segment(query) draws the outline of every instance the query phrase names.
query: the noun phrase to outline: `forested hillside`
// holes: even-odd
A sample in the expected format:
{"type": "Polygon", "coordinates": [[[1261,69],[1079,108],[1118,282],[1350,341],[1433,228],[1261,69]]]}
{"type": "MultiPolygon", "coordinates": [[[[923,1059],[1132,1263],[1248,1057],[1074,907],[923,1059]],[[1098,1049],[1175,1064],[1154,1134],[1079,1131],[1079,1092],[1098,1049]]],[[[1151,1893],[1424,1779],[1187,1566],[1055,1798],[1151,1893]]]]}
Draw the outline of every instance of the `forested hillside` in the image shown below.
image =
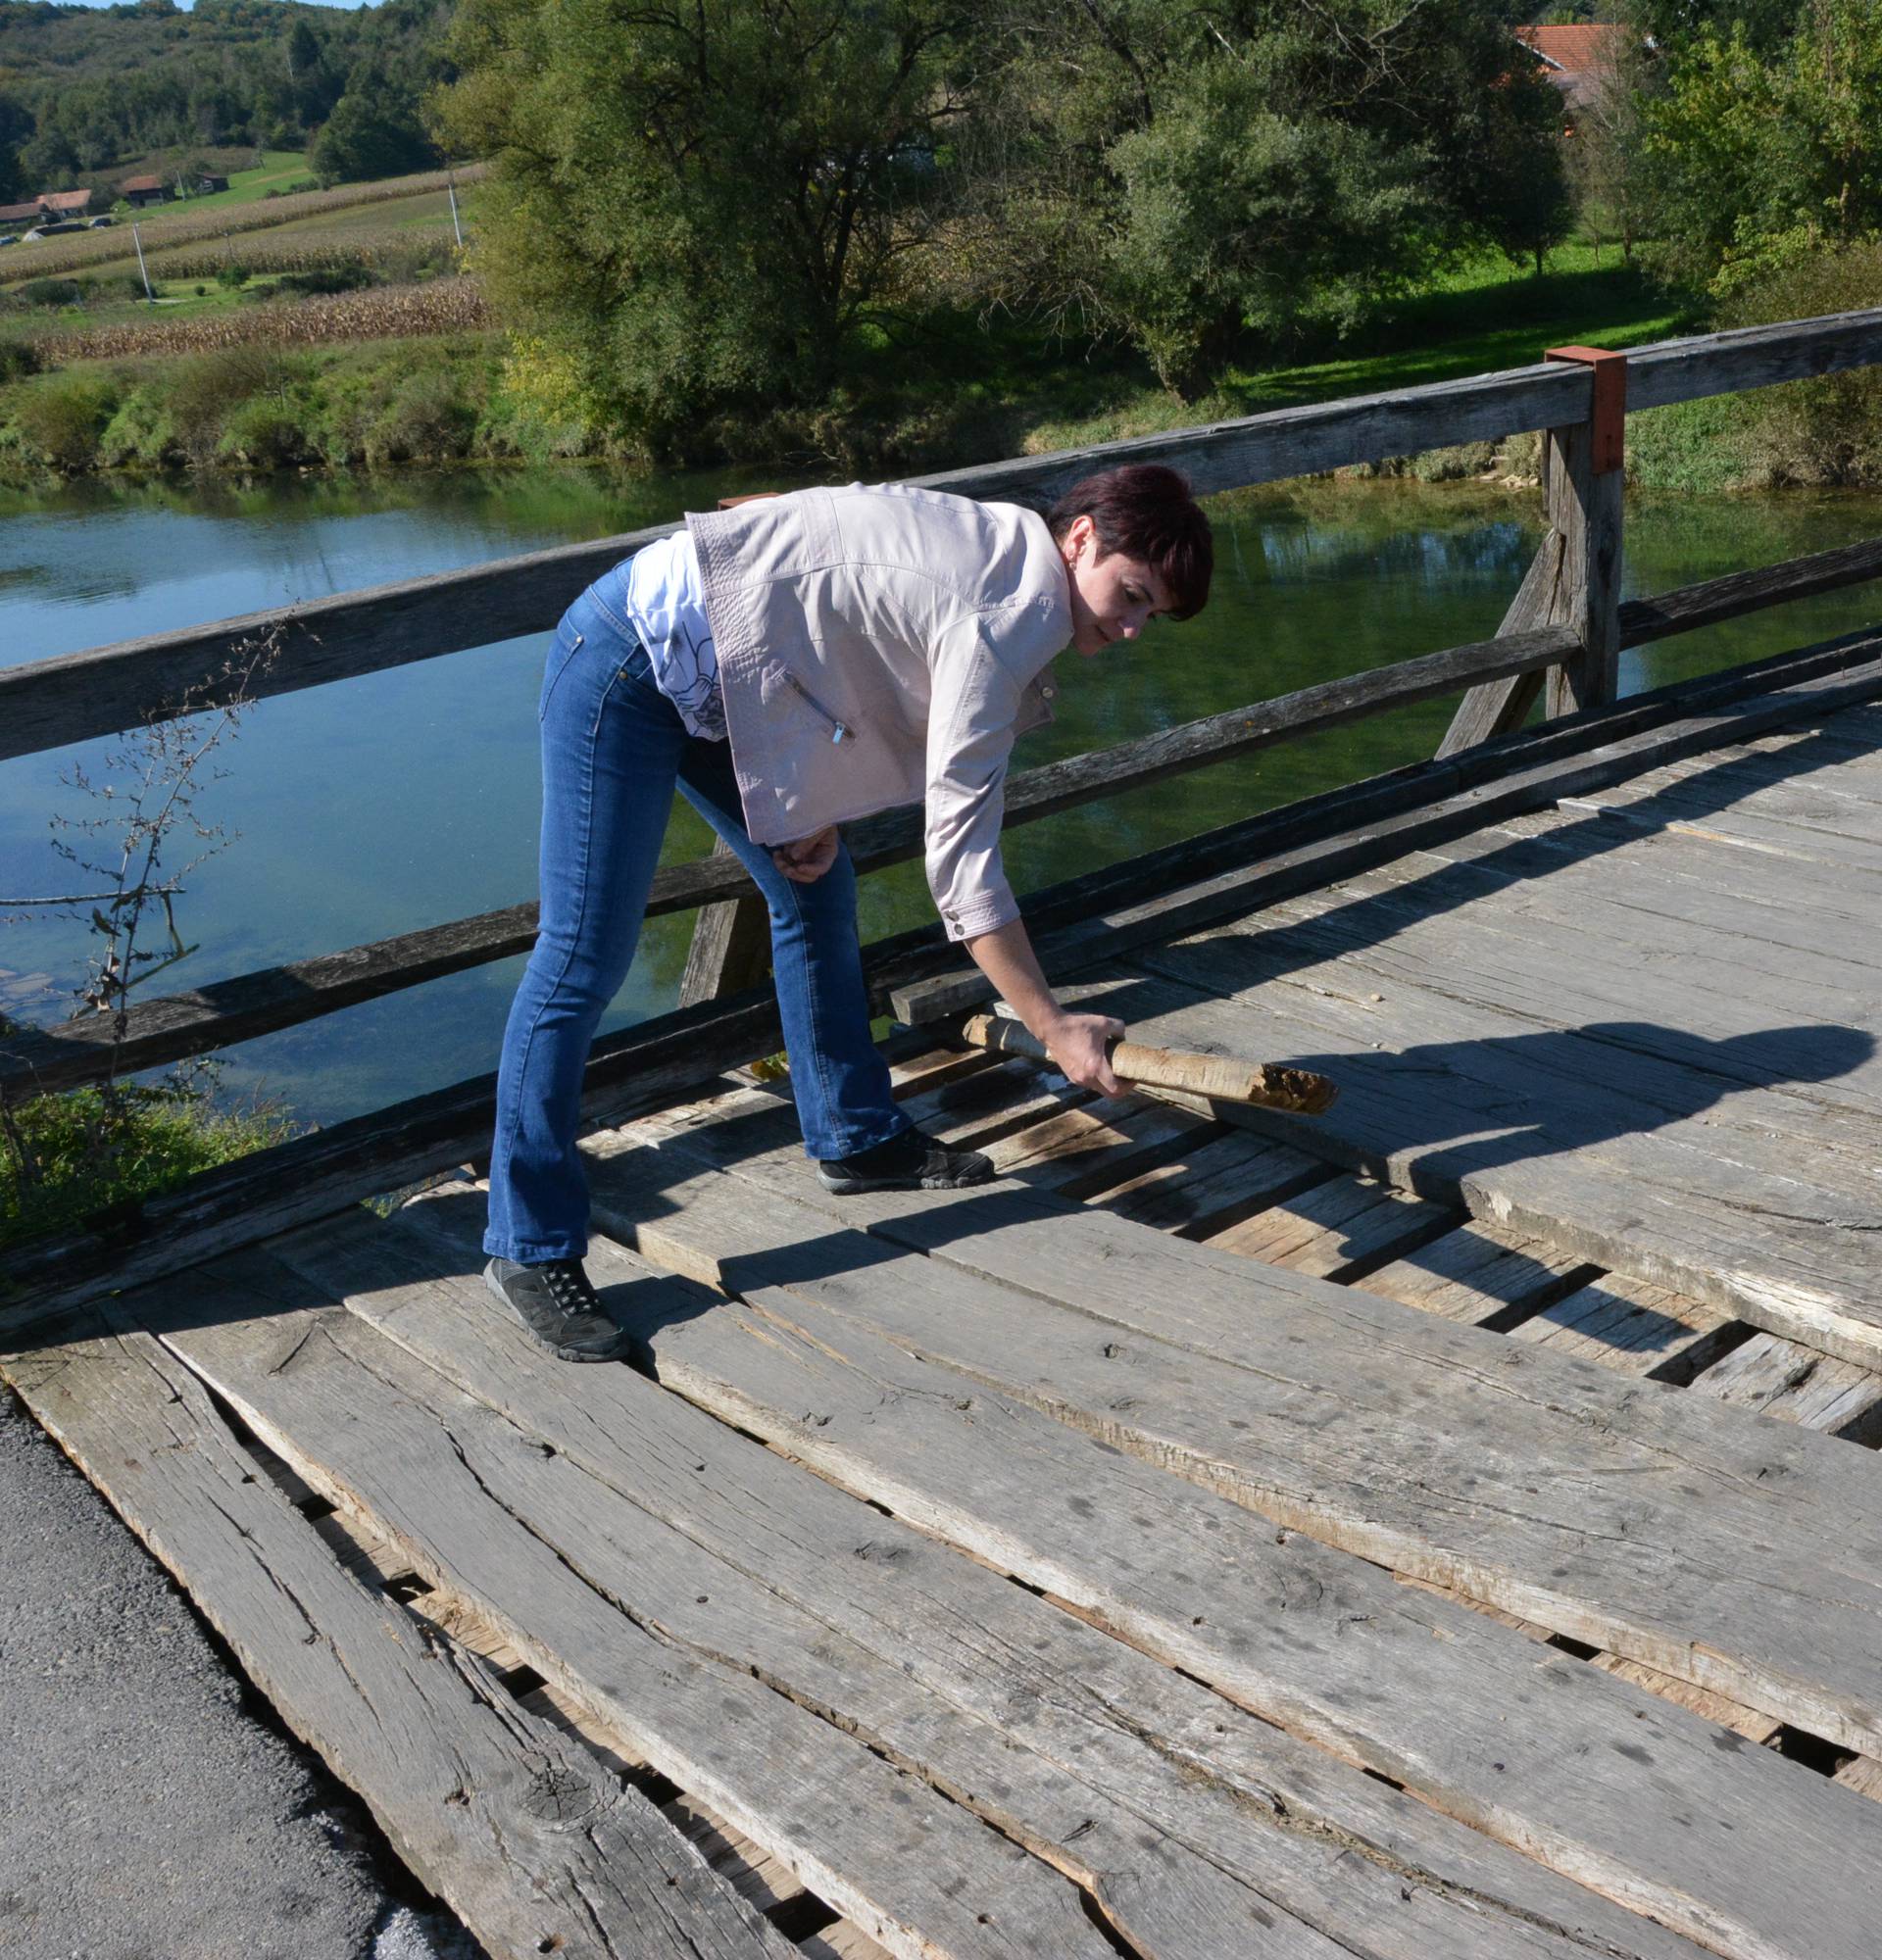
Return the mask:
{"type": "Polygon", "coordinates": [[[90,183],[103,188],[138,165],[178,153],[245,147],[282,151],[310,150],[313,172],[329,182],[416,171],[439,160],[418,117],[422,91],[452,74],[439,46],[451,0],[393,0],[355,11],[277,0],[200,0],[190,14],[164,0],[95,9],[24,0],[0,0],[0,200],[90,183]]]}

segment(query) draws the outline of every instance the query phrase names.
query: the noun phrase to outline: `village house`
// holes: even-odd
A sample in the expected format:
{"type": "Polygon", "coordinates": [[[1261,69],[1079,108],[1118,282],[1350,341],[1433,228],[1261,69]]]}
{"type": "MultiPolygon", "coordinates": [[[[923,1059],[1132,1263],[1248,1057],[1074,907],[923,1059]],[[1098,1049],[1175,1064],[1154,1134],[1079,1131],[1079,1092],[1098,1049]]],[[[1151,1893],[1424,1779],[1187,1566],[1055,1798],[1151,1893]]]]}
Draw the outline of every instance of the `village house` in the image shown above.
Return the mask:
{"type": "Polygon", "coordinates": [[[168,186],[160,175],[147,174],[126,178],[119,185],[120,195],[134,208],[139,209],[168,201],[170,194],[168,186]]]}
{"type": "Polygon", "coordinates": [[[1565,119],[1572,124],[1574,117],[1595,107],[1604,91],[1617,80],[1630,30],[1616,24],[1520,26],[1513,29],[1516,38],[1538,59],[1548,79],[1562,96],[1565,119]]]}

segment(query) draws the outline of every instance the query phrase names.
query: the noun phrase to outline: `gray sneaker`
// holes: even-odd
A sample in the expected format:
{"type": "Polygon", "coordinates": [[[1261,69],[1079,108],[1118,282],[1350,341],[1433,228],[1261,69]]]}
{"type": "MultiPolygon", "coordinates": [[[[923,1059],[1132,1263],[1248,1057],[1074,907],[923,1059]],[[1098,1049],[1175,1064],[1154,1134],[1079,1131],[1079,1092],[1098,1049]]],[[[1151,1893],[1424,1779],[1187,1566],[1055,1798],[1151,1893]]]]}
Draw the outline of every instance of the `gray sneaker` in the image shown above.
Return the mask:
{"type": "Polygon", "coordinates": [[[527,1265],[493,1256],[485,1268],[486,1286],[507,1311],[537,1343],[562,1359],[573,1362],[600,1362],[622,1358],[632,1347],[632,1339],[605,1313],[579,1259],[562,1259],[527,1265]]]}

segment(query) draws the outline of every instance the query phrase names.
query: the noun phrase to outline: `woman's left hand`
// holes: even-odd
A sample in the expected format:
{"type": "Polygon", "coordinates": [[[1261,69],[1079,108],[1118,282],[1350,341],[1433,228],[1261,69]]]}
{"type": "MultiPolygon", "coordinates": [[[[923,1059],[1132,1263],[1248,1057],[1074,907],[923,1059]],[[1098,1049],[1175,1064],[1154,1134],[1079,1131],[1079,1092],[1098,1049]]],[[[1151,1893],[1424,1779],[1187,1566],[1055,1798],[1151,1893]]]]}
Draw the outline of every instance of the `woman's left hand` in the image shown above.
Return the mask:
{"type": "Polygon", "coordinates": [[[807,838],[788,843],[773,850],[773,861],[779,871],[794,882],[811,883],[822,877],[834,863],[840,842],[838,828],[832,825],[807,838]]]}

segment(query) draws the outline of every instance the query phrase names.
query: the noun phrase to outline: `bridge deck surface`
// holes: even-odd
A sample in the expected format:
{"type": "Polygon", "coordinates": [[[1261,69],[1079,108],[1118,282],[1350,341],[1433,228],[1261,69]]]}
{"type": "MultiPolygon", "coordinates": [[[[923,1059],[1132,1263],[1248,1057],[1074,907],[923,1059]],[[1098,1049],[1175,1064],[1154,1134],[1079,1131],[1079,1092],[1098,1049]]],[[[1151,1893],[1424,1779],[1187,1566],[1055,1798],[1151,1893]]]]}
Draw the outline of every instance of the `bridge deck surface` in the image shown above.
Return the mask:
{"type": "Polygon", "coordinates": [[[901,1094],[929,1129],[995,1154],[1004,1180],[975,1192],[826,1199],[807,1174],[779,1095],[749,1086],[588,1139],[600,1237],[590,1267],[652,1368],[560,1366],[492,1311],[479,1280],[480,1193],[446,1185],[384,1219],[357,1209],[75,1313],[4,1371],[223,1632],[282,1715],[329,1758],[494,1954],[1374,1956],[1873,1956],[1882,1847],[1882,711],[1861,708],[1656,772],[1080,977],[1148,1038],[1323,1067],[1344,1091],[1326,1118],[1238,1120],[1141,1097],[1102,1105],[1024,1064],[937,1049],[901,1064],[901,1094]]]}

